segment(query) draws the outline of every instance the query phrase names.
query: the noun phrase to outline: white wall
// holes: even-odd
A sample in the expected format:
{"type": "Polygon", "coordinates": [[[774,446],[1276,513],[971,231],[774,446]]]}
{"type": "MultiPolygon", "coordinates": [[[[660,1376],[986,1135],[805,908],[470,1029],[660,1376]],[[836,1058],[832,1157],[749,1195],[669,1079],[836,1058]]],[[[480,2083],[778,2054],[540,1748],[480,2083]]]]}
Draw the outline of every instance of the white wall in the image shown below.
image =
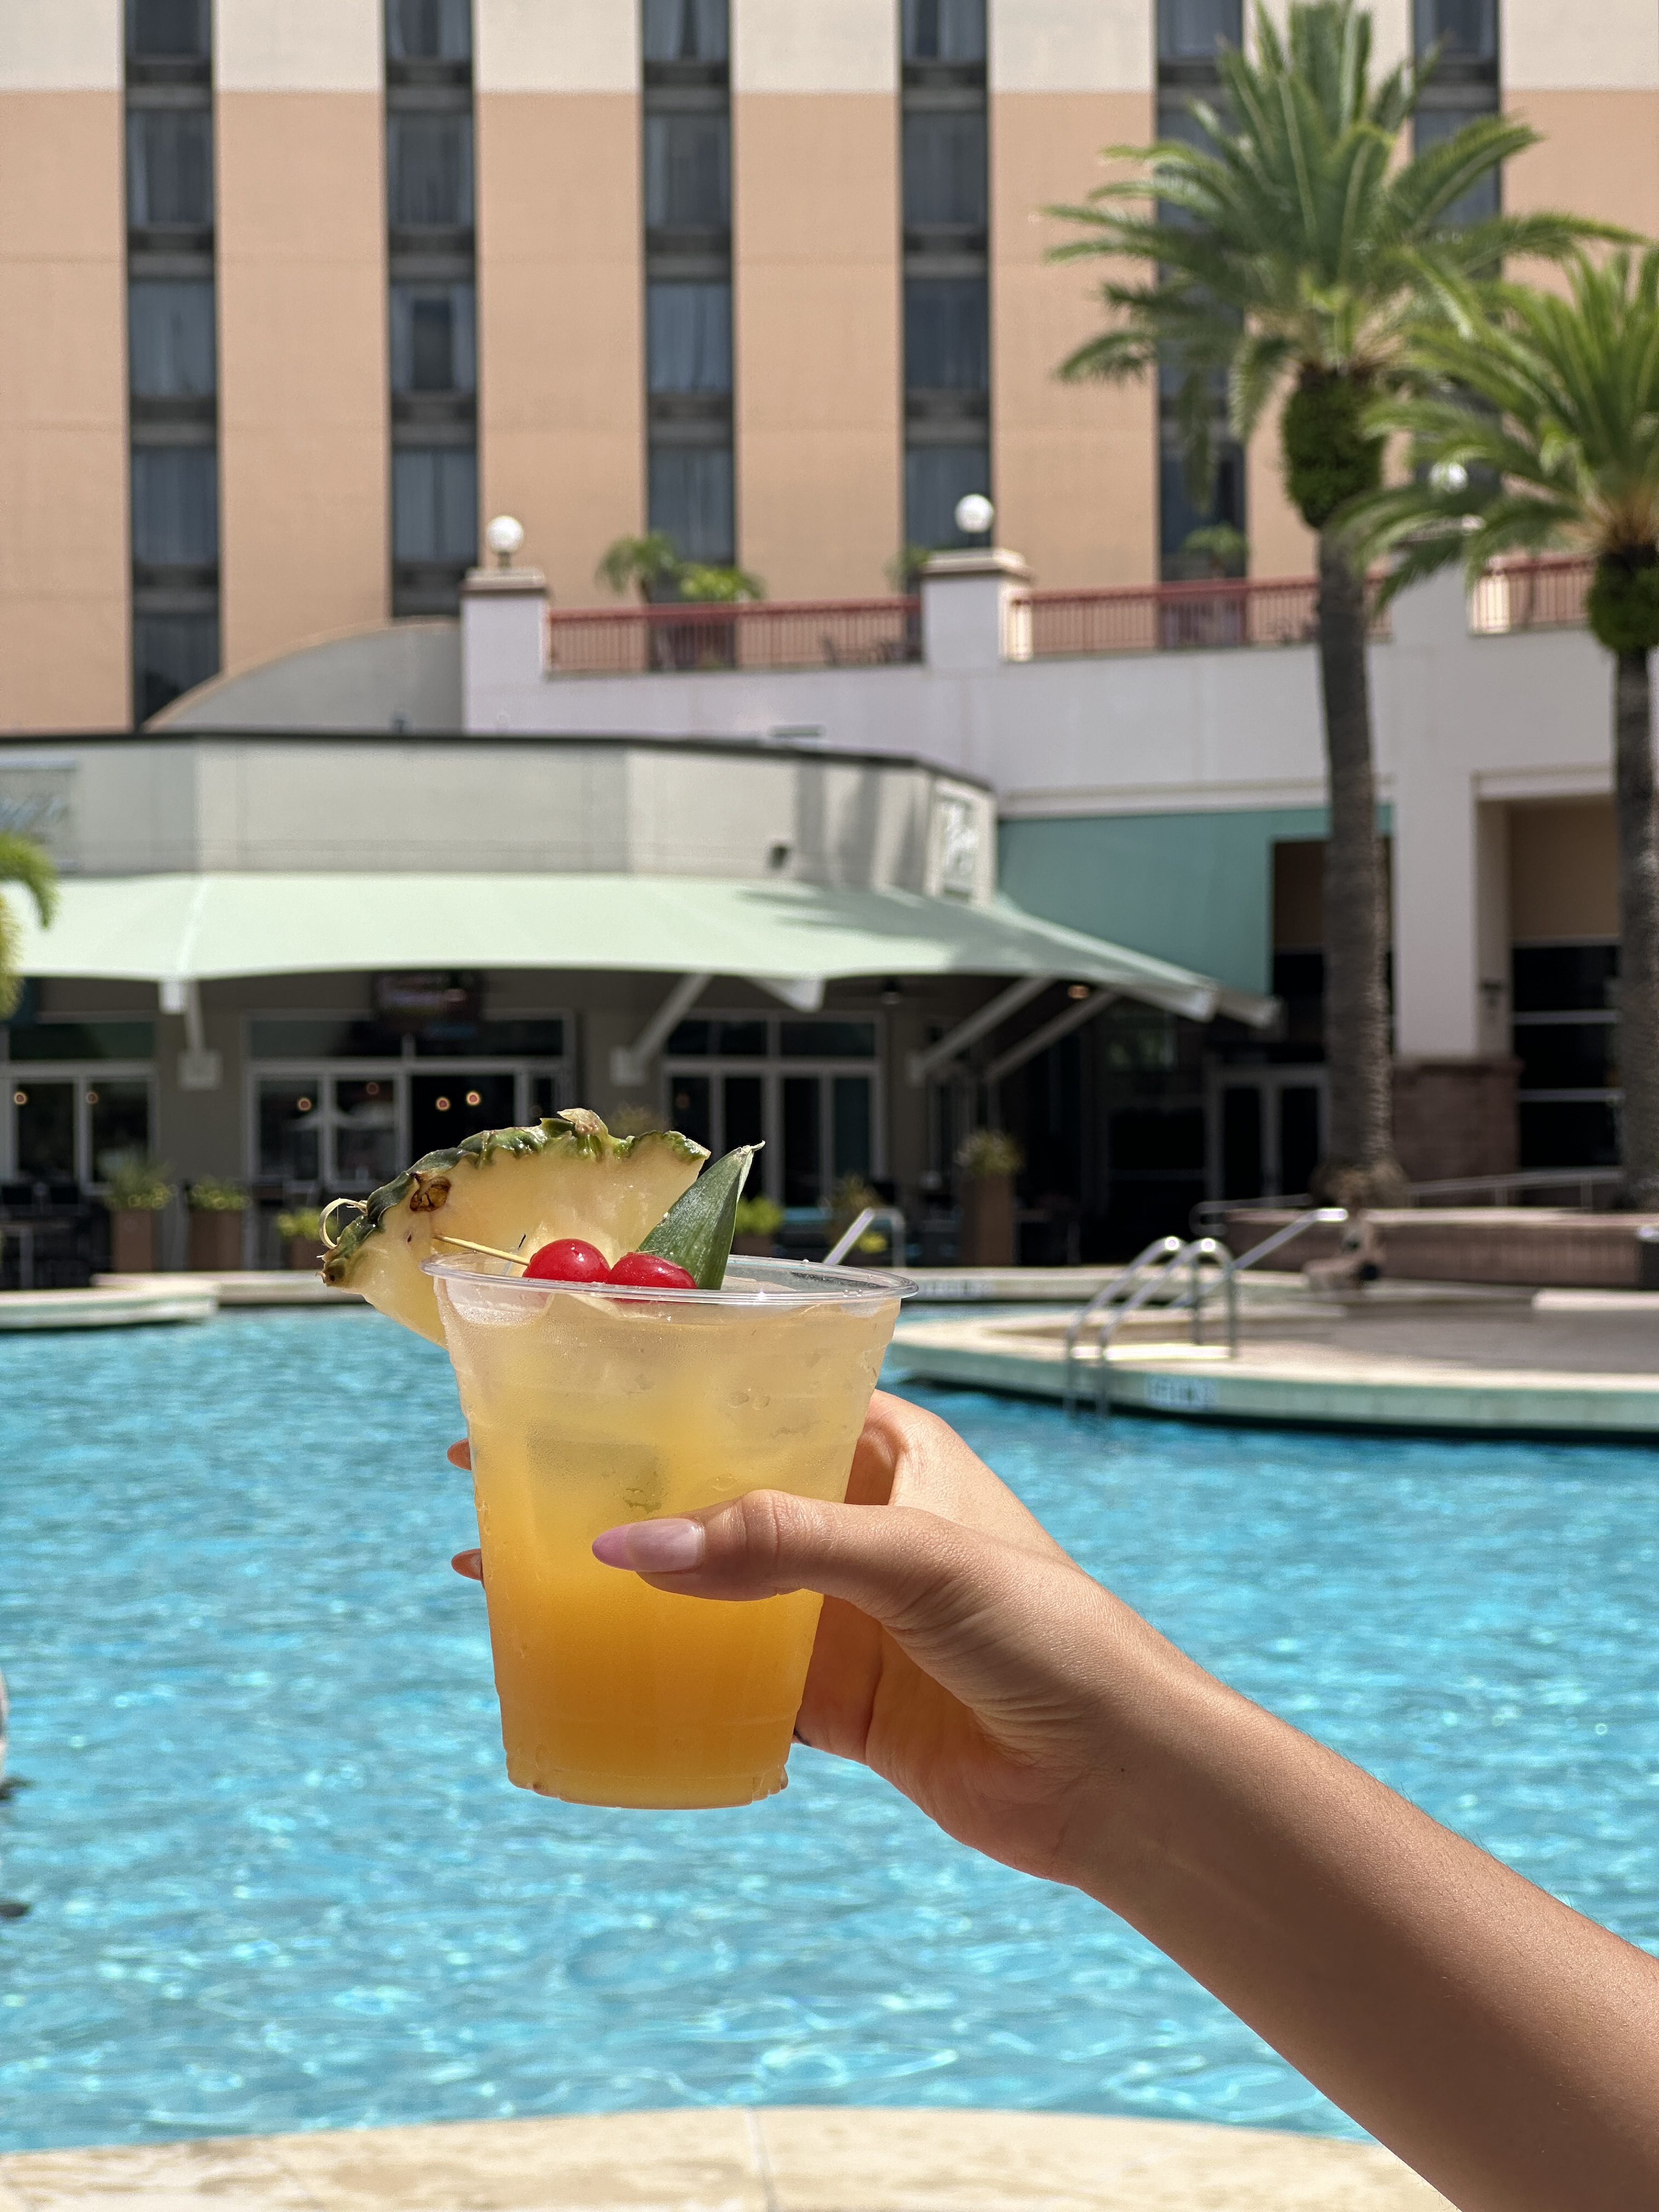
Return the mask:
{"type": "MultiPolygon", "coordinates": [[[[1320,805],[1325,787],[1316,655],[1301,646],[1007,662],[966,677],[910,667],[603,677],[548,677],[522,642],[513,665],[468,641],[465,684],[471,730],[717,736],[753,739],[811,730],[833,748],[916,757],[985,780],[1006,817],[1101,816],[1320,805]]],[[[1396,1039],[1403,1054],[1479,1054],[1504,1048],[1509,1012],[1480,987],[1492,981],[1504,841],[1490,810],[1517,799],[1600,794],[1610,788],[1609,678],[1605,656],[1584,631],[1471,637],[1460,582],[1449,577],[1406,596],[1395,609],[1393,639],[1372,647],[1373,707],[1381,795],[1395,810],[1396,1039]]]]}

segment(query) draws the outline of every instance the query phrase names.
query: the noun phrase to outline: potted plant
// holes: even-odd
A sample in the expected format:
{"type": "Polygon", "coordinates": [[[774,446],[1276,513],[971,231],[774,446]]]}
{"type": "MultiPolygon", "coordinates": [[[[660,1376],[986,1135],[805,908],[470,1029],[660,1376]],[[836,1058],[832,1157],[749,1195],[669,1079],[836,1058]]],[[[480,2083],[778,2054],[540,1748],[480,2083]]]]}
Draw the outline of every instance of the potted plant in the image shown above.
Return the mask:
{"type": "Polygon", "coordinates": [[[156,1217],[175,1194],[167,1164],[137,1152],[112,1154],[99,1163],[106,1185],[104,1201],[111,1218],[111,1268],[116,1273],[149,1273],[157,1269],[156,1217]]]}
{"type": "Polygon", "coordinates": [[[229,1181],[206,1176],[191,1183],[188,1193],[190,1225],[189,1263],[191,1269],[202,1273],[234,1272],[241,1268],[243,1255],[243,1217],[248,1200],[242,1186],[229,1181]]]}
{"type": "Polygon", "coordinates": [[[736,1226],[732,1246],[732,1252],[750,1256],[770,1257],[775,1255],[776,1234],[784,1219],[784,1209],[776,1201],[763,1194],[740,1200],[736,1207],[736,1226]]]}
{"type": "Polygon", "coordinates": [[[1016,1264],[1014,1177],[1024,1162],[1018,1145],[1006,1131],[979,1127],[965,1136],[955,1157],[961,1174],[961,1231],[958,1250],[960,1265],[981,1267],[1007,1267],[1016,1264]]]}
{"type": "Polygon", "coordinates": [[[276,1229],[283,1248],[285,1266],[291,1271],[315,1272],[320,1267],[325,1250],[320,1234],[320,1209],[313,1207],[279,1212],[276,1218],[276,1229]]]}

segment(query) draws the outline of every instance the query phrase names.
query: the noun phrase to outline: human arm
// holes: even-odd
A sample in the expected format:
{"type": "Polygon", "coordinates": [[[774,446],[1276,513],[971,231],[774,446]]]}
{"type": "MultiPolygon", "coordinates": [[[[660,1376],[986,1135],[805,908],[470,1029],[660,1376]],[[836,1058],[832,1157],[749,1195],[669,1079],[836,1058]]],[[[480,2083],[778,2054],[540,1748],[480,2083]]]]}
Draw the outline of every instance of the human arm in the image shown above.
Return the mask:
{"type": "Polygon", "coordinates": [[[847,1507],[759,1493],[678,1522],[634,1523],[599,1540],[602,1558],[644,1569],[656,1587],[693,1595],[747,1599],[805,1586],[828,1593],[798,1728],[805,1741],[871,1765],[963,1842],[1028,1871],[1077,1886],[1120,1913],[1204,1983],[1336,2100],[1468,2212],[1617,2212],[1659,2201],[1659,1964],[1559,1904],[1335,1755],[1224,1687],[1084,1574],[945,1425],[897,1400],[878,1397],[860,1444],[847,1507]],[[678,1543],[700,1563],[664,1572],[650,1550],[678,1543]]]}

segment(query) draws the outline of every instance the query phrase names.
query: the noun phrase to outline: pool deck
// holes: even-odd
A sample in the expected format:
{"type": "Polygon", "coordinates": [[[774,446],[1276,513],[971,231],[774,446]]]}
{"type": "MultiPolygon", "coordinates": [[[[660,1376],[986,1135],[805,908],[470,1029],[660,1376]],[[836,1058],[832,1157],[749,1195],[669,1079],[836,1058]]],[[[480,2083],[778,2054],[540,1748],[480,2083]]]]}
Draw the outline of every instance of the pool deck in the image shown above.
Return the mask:
{"type": "MultiPolygon", "coordinates": [[[[1238,1355],[1186,1340],[1183,1317],[1139,1315],[1120,1334],[1103,1368],[1090,1348],[1077,1377],[1085,1404],[1103,1385],[1114,1409],[1201,1419],[1474,1433],[1659,1437],[1659,1293],[1559,1290],[1527,1292],[1389,1283],[1366,1295],[1339,1299],[1312,1291],[1298,1277],[1257,1278],[1243,1306],[1238,1355]]],[[[888,1370],[911,1379],[1057,1399],[1066,1395],[1065,1316],[905,1321],[896,1331],[888,1370]]]]}
{"type": "Polygon", "coordinates": [[[1382,2148],[1316,2136],[1186,2123],[1013,2112],[828,2108],[704,2108],[659,2112],[195,2140],[136,2148],[33,2152],[0,2157],[0,2212],[1433,2212],[1448,2202],[1382,2148]]]}

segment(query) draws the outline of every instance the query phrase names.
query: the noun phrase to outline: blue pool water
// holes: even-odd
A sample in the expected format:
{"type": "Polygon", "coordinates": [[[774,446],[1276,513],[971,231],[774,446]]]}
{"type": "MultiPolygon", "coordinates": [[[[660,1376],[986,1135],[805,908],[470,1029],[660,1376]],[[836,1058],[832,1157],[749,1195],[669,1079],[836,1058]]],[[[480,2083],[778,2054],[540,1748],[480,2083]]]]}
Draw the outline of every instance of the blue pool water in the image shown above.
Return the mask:
{"type": "MultiPolygon", "coordinates": [[[[458,1416],[442,1353],[368,1314],[230,1316],[205,1328],[0,1340],[0,1655],[14,1692],[13,1768],[33,1784],[0,1808],[0,1891],[33,1907],[0,1929],[0,2148],[228,2132],[738,2101],[1057,2107],[1352,2131],[1348,2124],[1201,1990],[1091,1903],[972,1858],[868,1774],[798,1751],[786,1796],[746,1813],[652,1816],[563,1808],[512,1791],[501,1772],[481,1600],[445,1564],[471,1524],[467,1486],[441,1461],[458,1416]]],[[[1084,1419],[969,1394],[933,1399],[1090,1567],[1229,1680],[1356,1758],[1574,1904],[1659,1951],[1659,1457],[1635,1450],[1407,1443],[1084,1419]]]]}

